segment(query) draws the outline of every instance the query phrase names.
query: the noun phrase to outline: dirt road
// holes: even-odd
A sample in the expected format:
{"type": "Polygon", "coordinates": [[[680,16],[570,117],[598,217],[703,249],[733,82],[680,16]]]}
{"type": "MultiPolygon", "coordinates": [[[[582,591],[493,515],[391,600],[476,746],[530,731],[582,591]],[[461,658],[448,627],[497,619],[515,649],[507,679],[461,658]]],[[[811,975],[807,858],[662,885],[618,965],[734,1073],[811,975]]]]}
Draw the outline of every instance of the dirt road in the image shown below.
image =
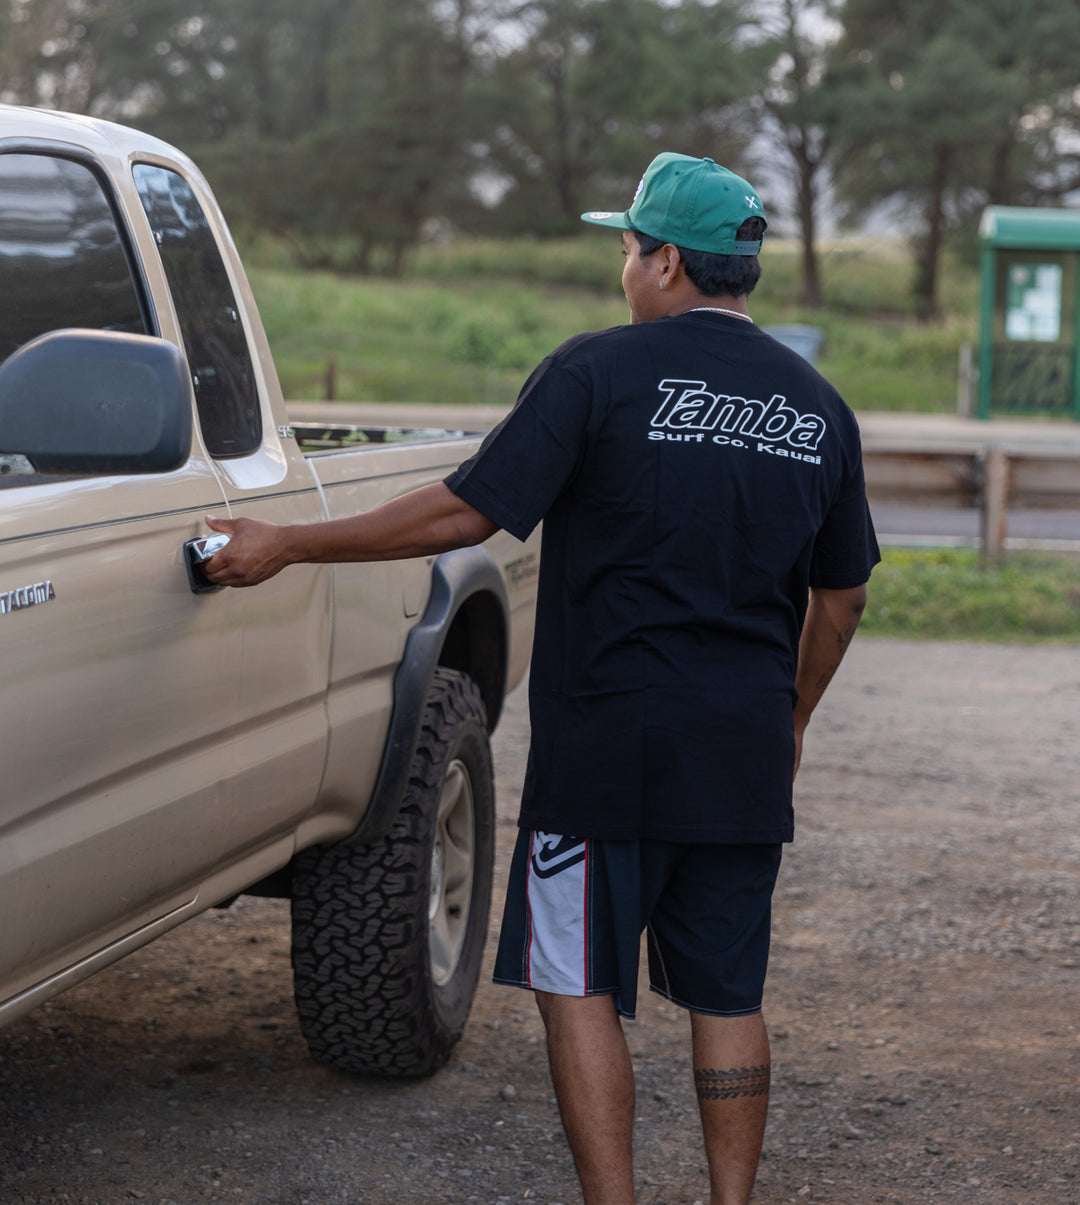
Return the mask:
{"type": "MultiPolygon", "coordinates": [[[[1013,1205],[1077,1205],[1080,1196],[1080,650],[857,640],[811,728],[798,791],[799,832],[780,876],[767,1010],[773,1041],[774,1091],[756,1205],[956,1202],[1013,1205]]],[[[539,1025],[526,995],[483,984],[467,1033],[448,1068],[429,1082],[401,1084],[348,1080],[309,1062],[291,1008],[286,908],[275,902],[242,899],[232,910],[203,917],[0,1033],[0,1201],[14,1205],[233,1202],[249,1205],[430,1205],[439,1202],[570,1204],[580,1201],[551,1094],[539,1025]]],[[[650,994],[627,1031],[639,1076],[639,1198],[643,1205],[692,1205],[707,1197],[682,1015],[650,994]]],[[[517,692],[498,734],[500,841],[497,891],[505,875],[526,738],[523,695],[517,692]]]]}

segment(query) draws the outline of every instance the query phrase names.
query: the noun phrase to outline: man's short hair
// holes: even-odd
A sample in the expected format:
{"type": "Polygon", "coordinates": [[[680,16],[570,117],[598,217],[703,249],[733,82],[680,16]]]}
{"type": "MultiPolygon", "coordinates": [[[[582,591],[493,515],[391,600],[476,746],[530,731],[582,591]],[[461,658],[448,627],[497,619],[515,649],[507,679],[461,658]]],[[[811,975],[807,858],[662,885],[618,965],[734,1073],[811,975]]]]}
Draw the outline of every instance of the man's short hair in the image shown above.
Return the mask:
{"type": "MultiPolygon", "coordinates": [[[[750,294],[760,279],[762,270],[757,255],[720,255],[678,247],[687,277],[706,296],[730,295],[736,297],[750,294]]],[[[739,240],[754,241],[763,238],[765,224],[762,218],[753,216],[746,219],[739,228],[737,236],[739,240]]],[[[665,245],[666,241],[635,231],[641,255],[647,257],[665,245]]]]}

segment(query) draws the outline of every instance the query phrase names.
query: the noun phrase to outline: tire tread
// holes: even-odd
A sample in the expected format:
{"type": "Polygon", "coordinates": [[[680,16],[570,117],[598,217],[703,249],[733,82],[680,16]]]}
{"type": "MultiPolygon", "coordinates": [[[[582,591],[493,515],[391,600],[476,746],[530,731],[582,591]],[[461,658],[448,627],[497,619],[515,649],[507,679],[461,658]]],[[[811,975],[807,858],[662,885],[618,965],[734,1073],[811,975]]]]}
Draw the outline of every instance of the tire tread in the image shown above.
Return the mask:
{"type": "Polygon", "coordinates": [[[493,808],[490,752],[483,703],[477,685],[465,674],[438,668],[429,695],[405,798],[388,836],[368,846],[323,845],[300,852],[295,863],[292,910],[294,990],[301,1027],[313,1058],[353,1074],[402,1077],[429,1075],[444,1064],[463,1031],[486,935],[492,841],[476,842],[482,899],[474,889],[469,918],[469,966],[460,966],[453,979],[471,979],[464,1008],[447,1007],[431,978],[428,948],[427,900],[434,815],[445,769],[457,749],[466,747],[487,782],[473,782],[476,808],[493,808]]]}

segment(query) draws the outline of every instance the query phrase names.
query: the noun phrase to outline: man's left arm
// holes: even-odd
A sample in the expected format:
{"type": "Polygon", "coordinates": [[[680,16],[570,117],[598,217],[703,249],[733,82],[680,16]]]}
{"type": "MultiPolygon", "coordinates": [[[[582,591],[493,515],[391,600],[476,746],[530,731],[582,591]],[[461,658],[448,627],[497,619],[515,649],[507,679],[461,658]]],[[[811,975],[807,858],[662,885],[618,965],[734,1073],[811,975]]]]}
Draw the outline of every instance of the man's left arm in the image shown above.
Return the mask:
{"type": "Polygon", "coordinates": [[[866,603],[867,589],[865,584],[845,589],[812,588],[801,637],[795,685],[798,697],[794,712],[796,751],[795,770],[797,774],[801,757],[803,736],[811,715],[836,672],[859,623],[866,603]]]}

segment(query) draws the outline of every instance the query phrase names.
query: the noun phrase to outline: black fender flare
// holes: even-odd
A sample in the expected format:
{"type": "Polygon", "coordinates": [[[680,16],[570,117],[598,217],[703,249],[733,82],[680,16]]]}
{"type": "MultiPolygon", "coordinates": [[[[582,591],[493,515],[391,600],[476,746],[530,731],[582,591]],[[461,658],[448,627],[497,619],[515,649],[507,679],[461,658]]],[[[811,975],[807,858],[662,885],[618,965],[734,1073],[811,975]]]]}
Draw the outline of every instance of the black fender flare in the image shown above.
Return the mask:
{"type": "MultiPolygon", "coordinates": [[[[499,610],[507,643],[510,629],[510,607],[504,577],[489,550],[479,545],[450,551],[439,556],[432,567],[432,590],[423,617],[409,634],[395,678],[394,701],[389,732],[377,781],[365,816],[346,841],[351,844],[367,844],[387,835],[404,797],[428,694],[450,628],[465,602],[481,594],[493,599],[499,610]]],[[[504,647],[499,679],[494,690],[484,691],[489,732],[495,728],[505,693],[508,657],[504,647]]]]}

